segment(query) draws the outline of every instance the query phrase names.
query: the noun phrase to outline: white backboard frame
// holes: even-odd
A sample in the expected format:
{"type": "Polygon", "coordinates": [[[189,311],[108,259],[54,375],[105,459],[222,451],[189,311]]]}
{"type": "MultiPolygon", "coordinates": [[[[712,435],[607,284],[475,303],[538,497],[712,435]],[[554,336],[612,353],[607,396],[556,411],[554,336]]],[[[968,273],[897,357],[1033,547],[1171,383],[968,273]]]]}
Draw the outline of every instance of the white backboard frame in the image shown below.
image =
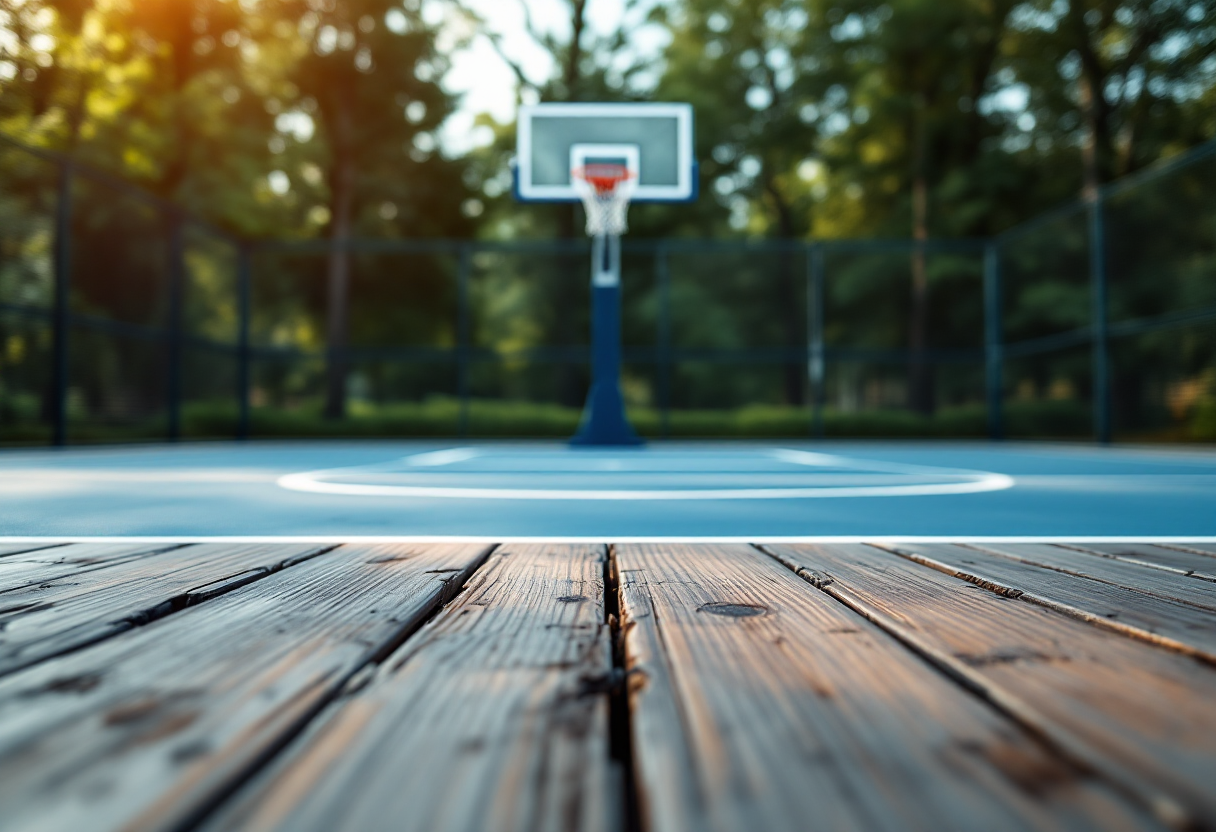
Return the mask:
{"type": "MultiPolygon", "coordinates": [[[[693,111],[691,105],[666,103],[553,103],[521,106],[519,113],[515,167],[515,197],[522,202],[578,202],[580,197],[573,183],[565,185],[537,185],[533,183],[531,166],[533,118],[537,116],[602,118],[607,117],[642,117],[675,118],[677,127],[677,182],[673,185],[646,185],[636,182],[632,195],[632,202],[689,202],[697,197],[697,168],[694,154],[693,111]]],[[[576,146],[583,157],[602,155],[619,158],[622,141],[605,142],[596,152],[594,141],[578,142],[576,146]]],[[[646,158],[639,158],[638,174],[646,165],[646,158]]]]}

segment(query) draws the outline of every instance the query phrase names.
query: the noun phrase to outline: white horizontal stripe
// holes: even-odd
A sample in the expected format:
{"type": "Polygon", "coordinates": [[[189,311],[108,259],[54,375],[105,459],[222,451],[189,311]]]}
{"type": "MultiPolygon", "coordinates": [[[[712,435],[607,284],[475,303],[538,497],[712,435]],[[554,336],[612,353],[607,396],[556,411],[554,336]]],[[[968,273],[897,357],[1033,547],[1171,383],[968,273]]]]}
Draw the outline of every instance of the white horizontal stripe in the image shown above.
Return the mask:
{"type": "Polygon", "coordinates": [[[984,474],[971,481],[947,483],[874,486],[668,490],[581,490],[438,487],[323,482],[320,478],[327,470],[284,475],[276,483],[287,490],[331,495],[541,501],[623,501],[763,500],[947,495],[987,492],[1007,489],[1016,484],[1012,477],[1001,474],[984,474]]]}
{"type": "Polygon", "coordinates": [[[1056,535],[1021,536],[977,535],[860,535],[710,536],[618,536],[608,535],[586,536],[556,535],[546,536],[478,535],[257,535],[250,536],[176,535],[93,536],[46,535],[42,536],[0,536],[0,545],[50,542],[73,543],[222,543],[245,544],[272,543],[336,543],[359,544],[396,543],[537,543],[558,542],[583,543],[773,543],[844,544],[885,543],[1073,543],[1079,544],[1120,543],[1132,544],[1187,543],[1216,544],[1216,536],[1056,535]]]}

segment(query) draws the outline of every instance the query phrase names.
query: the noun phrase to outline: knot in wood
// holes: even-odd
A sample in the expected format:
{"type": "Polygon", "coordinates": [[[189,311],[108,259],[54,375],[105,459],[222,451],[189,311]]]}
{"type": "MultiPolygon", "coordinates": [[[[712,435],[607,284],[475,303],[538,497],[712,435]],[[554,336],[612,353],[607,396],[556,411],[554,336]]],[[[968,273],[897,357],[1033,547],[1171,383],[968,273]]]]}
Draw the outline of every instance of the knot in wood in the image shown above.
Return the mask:
{"type": "Polygon", "coordinates": [[[703,612],[715,615],[735,618],[750,617],[763,615],[768,611],[765,607],[757,605],[728,602],[711,602],[698,607],[698,612],[703,612]]]}

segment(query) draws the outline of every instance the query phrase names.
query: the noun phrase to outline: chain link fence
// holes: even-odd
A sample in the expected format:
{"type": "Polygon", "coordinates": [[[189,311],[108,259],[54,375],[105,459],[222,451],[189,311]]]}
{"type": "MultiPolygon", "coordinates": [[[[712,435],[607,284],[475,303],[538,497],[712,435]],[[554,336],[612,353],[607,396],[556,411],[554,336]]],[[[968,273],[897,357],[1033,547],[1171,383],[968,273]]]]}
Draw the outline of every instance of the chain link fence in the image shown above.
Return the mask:
{"type": "MultiPolygon", "coordinates": [[[[575,431],[589,380],[589,246],[583,241],[523,242],[347,240],[345,314],[331,316],[334,251],[331,241],[243,241],[100,171],[6,139],[0,142],[0,444],[22,444],[274,436],[567,436],[575,431]]],[[[1069,205],[991,239],[941,241],[770,241],[626,240],[623,255],[623,391],[634,426],[647,436],[899,436],[1216,441],[1216,146],[1216,141],[1106,188],[1096,200],[1069,205]]]]}

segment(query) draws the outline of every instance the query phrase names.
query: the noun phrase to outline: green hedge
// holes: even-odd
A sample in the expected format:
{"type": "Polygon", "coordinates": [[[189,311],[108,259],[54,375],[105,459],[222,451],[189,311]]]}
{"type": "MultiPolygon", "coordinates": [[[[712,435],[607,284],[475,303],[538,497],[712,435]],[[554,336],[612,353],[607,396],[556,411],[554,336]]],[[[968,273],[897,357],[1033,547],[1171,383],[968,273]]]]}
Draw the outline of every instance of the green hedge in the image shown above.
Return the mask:
{"type": "MultiPolygon", "coordinates": [[[[292,408],[255,407],[251,414],[251,435],[255,438],[375,438],[452,438],[460,435],[461,404],[454,398],[435,397],[422,402],[383,405],[355,404],[345,420],[324,419],[319,403],[292,408]]],[[[986,438],[988,420],[983,405],[940,409],[932,418],[904,410],[837,411],[828,408],[823,415],[824,436],[842,438],[986,438]]],[[[806,408],[757,405],[731,410],[673,410],[669,415],[665,434],[672,438],[806,438],[811,436],[810,411],[806,408]]],[[[473,400],[468,405],[466,437],[475,438],[566,438],[578,428],[581,410],[557,405],[515,401],[473,400]]],[[[1004,412],[1005,436],[1015,439],[1090,439],[1092,414],[1087,403],[1073,401],[1009,402],[1004,412]]],[[[74,420],[69,429],[69,441],[74,444],[160,440],[165,435],[166,419],[161,416],[137,421],[106,423],[74,420]]],[[[185,439],[228,439],[236,433],[237,409],[229,402],[194,402],[182,407],[182,434],[185,439]]],[[[1118,437],[1138,441],[1216,441],[1216,400],[1204,399],[1194,409],[1187,424],[1160,433],[1118,437]]],[[[50,441],[49,427],[37,421],[0,419],[0,445],[44,445],[50,441]]],[[[640,434],[653,439],[665,435],[661,412],[651,408],[630,408],[629,417],[640,434]]]]}
{"type": "MultiPolygon", "coordinates": [[[[434,398],[418,403],[401,403],[381,406],[355,405],[345,420],[325,420],[318,405],[293,409],[255,408],[251,416],[251,434],[258,437],[449,437],[459,435],[461,413],[458,399],[434,398]]],[[[828,410],[823,414],[823,434],[834,437],[986,437],[988,420],[982,405],[943,409],[930,418],[903,410],[880,410],[850,413],[828,410]]],[[[667,436],[686,438],[808,437],[811,433],[810,411],[804,408],[759,405],[730,410],[675,410],[668,415],[667,436]]],[[[578,428],[581,410],[556,405],[514,401],[474,400],[468,404],[467,436],[489,438],[568,437],[578,428]]],[[[1010,405],[1006,410],[1006,425],[1009,436],[1087,437],[1091,417],[1086,406],[1068,401],[1010,405]]],[[[185,410],[183,424],[188,436],[230,436],[235,428],[235,411],[229,407],[194,405],[185,410]]],[[[628,415],[638,432],[647,437],[660,437],[664,432],[661,412],[651,408],[631,408],[628,415]]]]}

